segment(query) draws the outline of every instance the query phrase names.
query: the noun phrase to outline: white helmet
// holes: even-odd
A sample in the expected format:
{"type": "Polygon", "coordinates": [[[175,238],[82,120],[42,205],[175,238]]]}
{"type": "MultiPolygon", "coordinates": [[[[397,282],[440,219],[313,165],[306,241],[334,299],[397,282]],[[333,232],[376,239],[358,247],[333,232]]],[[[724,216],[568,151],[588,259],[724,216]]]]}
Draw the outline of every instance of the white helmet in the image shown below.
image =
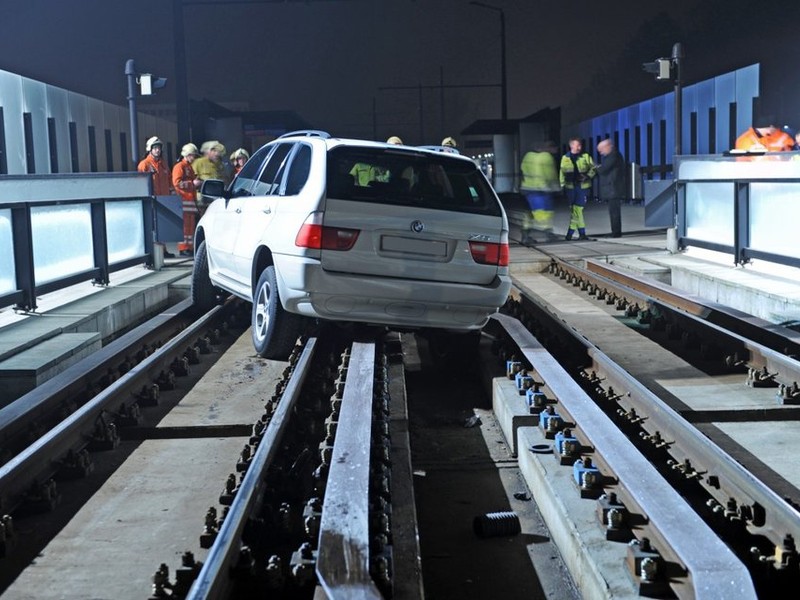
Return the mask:
{"type": "Polygon", "coordinates": [[[441,143],[441,146],[456,148],[457,144],[454,138],[449,136],[443,139],[441,143]]]}
{"type": "Polygon", "coordinates": [[[240,156],[245,158],[246,160],[249,159],[249,153],[243,148],[239,148],[230,155],[230,159],[231,161],[235,161],[240,156]]]}
{"type": "Polygon", "coordinates": [[[150,152],[153,146],[157,145],[161,145],[163,148],[163,142],[156,136],[152,136],[154,137],[149,138],[146,143],[146,152],[150,152]]]}
{"type": "Polygon", "coordinates": [[[190,155],[199,155],[199,151],[196,145],[192,143],[187,143],[182,147],[181,152],[181,157],[186,157],[190,155]]]}
{"type": "Polygon", "coordinates": [[[403,145],[403,143],[402,139],[397,136],[392,135],[394,136],[392,136],[388,138],[386,143],[390,144],[403,145]]]}

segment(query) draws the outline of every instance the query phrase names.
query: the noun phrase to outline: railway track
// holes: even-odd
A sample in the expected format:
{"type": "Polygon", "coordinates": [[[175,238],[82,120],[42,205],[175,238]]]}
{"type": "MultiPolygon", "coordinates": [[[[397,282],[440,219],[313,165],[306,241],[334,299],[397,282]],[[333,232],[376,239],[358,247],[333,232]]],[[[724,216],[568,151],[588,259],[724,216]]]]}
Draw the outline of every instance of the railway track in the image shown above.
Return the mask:
{"type": "MultiPolygon", "coordinates": [[[[646,285],[599,265],[584,269],[555,262],[548,272],[518,283],[513,299],[485,330],[482,360],[466,364],[460,355],[436,367],[424,367],[423,387],[457,369],[479,371],[494,396],[496,418],[516,456],[490,461],[487,468],[547,472],[539,482],[526,475],[527,486],[550,529],[547,535],[572,565],[580,597],[766,598],[798,582],[798,560],[794,542],[800,534],[796,486],[723,427],[759,416],[762,421],[796,419],[794,333],[761,326],[749,317],[738,331],[731,311],[646,285]],[[660,370],[692,374],[694,386],[741,385],[740,416],[714,404],[714,392],[700,405],[680,395],[681,384],[667,382],[660,370]],[[563,531],[557,521],[578,520],[578,513],[587,513],[602,552],[626,574],[622,578],[573,555],[576,538],[588,534],[576,525],[563,531]],[[565,494],[576,496],[574,507],[564,514],[551,513],[545,495],[560,493],[549,485],[561,477],[572,482],[565,494]],[[502,403],[515,406],[517,425],[503,425],[502,403]],[[597,572],[596,579],[580,575],[581,568],[597,572]]],[[[424,472],[418,465],[460,465],[456,451],[433,462],[413,452],[427,443],[415,437],[412,411],[420,409],[418,382],[407,399],[408,336],[368,330],[323,330],[300,340],[289,364],[261,365],[283,370],[272,390],[258,377],[246,385],[253,421],[157,428],[128,404],[133,397],[147,398],[159,380],[176,388],[174,406],[182,395],[180,375],[209,348],[216,359],[219,336],[235,338],[245,325],[232,302],[199,319],[180,322],[185,305],[138,332],[148,340],[130,338],[52,385],[36,388],[41,396],[0,411],[0,438],[6,454],[0,473],[3,514],[10,514],[4,560],[14,556],[16,514],[55,510],[62,493],[52,482],[58,467],[88,478],[96,450],[115,448],[114,435],[133,444],[155,439],[224,439],[241,452],[222,460],[226,476],[210,475],[199,489],[215,500],[184,520],[195,523],[181,556],[149,550],[148,582],[138,580],[136,597],[179,598],[314,597],[423,598],[427,589],[449,589],[432,566],[442,556],[430,541],[445,525],[420,525],[417,510],[427,511],[412,481],[424,472]],[[157,349],[135,364],[127,357],[144,346],[157,349]]],[[[576,593],[538,583],[542,597],[564,598],[576,593]]],[[[534,577],[541,579],[553,568],[527,556],[534,577]]],[[[248,357],[241,369],[261,369],[248,357]]],[[[471,378],[453,391],[471,389],[471,378]]]]}
{"type": "Polygon", "coordinates": [[[769,597],[797,582],[799,572],[795,541],[800,533],[797,488],[715,426],[715,421],[750,420],[758,413],[760,421],[798,419],[793,407],[798,365],[793,357],[795,333],[657,285],[591,261],[588,270],[554,260],[548,274],[559,283],[553,288],[521,286],[518,298],[508,308],[525,326],[508,317],[497,317],[517,359],[513,364],[549,389],[530,410],[549,423],[556,414],[552,431],[568,431],[569,444],[560,440],[564,460],[574,464],[586,457],[597,470],[595,488],[615,497],[623,512],[636,523],[627,540],[645,540],[660,562],[648,577],[632,568],[632,577],[638,586],[662,591],[667,587],[679,597],[769,597]],[[705,371],[694,371],[694,387],[723,377],[729,387],[737,379],[751,406],[743,405],[739,416],[732,416],[723,394],[715,398],[716,407],[697,410],[661,383],[659,373],[646,363],[659,358],[643,353],[641,345],[612,359],[597,346],[609,348],[641,335],[650,337],[705,371]],[[632,453],[646,458],[664,480],[643,485],[646,471],[621,459],[632,453]],[[669,485],[679,496],[666,504],[660,518],[658,507],[645,508],[644,503],[663,499],[669,485]],[[587,298],[582,307],[566,308],[573,290],[587,298]],[[621,451],[625,446],[616,436],[620,430],[635,449],[621,451]],[[601,307],[615,318],[602,321],[594,308],[601,307]],[[563,389],[562,365],[570,374],[568,389],[563,389]],[[729,551],[704,546],[721,541],[729,551]],[[554,368],[544,347],[549,349],[559,364],[554,368]],[[604,430],[598,423],[614,423],[613,432],[604,430]],[[694,514],[674,518],[688,506],[694,514]],[[728,555],[731,562],[724,568],[722,557],[728,555]],[[700,561],[690,566],[689,553],[700,561]],[[672,532],[661,523],[673,523],[672,532]]]}
{"type": "Polygon", "coordinates": [[[184,301],[111,343],[93,356],[69,369],[0,410],[0,440],[4,462],[0,468],[0,505],[6,511],[54,508],[58,497],[56,476],[73,476],[93,469],[88,449],[114,448],[119,442],[122,429],[142,425],[144,406],[158,406],[162,390],[174,390],[177,377],[188,375],[192,365],[199,364],[201,355],[210,353],[211,346],[218,343],[221,329],[228,327],[224,319],[232,313],[230,307],[220,306],[199,318],[193,313],[190,301],[184,301]]]}

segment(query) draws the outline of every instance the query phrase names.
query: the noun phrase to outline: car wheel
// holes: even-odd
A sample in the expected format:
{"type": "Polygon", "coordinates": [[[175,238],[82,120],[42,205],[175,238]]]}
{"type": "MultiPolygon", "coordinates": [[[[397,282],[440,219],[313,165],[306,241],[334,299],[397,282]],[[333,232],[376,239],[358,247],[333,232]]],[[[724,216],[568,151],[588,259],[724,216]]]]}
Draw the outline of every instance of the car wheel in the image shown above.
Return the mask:
{"type": "Polygon", "coordinates": [[[191,284],[191,297],[195,308],[197,312],[202,313],[207,312],[217,304],[217,290],[210,281],[206,244],[203,240],[197,249],[195,256],[191,284]]]}
{"type": "Polygon", "coordinates": [[[274,266],[269,266],[261,273],[256,288],[252,308],[252,339],[257,354],[263,358],[279,360],[286,360],[294,347],[301,328],[301,321],[298,316],[288,312],[282,307],[278,293],[276,272],[274,266]]]}

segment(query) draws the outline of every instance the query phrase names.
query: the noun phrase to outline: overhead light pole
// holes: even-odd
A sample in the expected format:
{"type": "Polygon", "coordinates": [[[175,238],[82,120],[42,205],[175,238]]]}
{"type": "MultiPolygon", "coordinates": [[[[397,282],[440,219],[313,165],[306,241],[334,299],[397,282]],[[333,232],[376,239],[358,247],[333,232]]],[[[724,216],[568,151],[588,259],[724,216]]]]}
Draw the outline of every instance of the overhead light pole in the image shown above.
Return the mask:
{"type": "Polygon", "coordinates": [[[139,159],[138,134],[138,119],[136,103],[137,85],[141,96],[153,95],[155,89],[163,88],[167,82],[166,78],[160,77],[156,77],[149,73],[137,73],[134,59],[127,59],[125,66],[125,75],[127,79],[127,97],[129,110],[132,159],[135,165],[139,159]]]}
{"type": "Polygon", "coordinates": [[[671,58],[659,58],[652,62],[643,63],[643,70],[656,75],[656,80],[673,82],[674,88],[674,135],[675,139],[674,156],[682,154],[682,64],[685,56],[681,43],[674,43],[672,50],[671,58]]]}
{"type": "Polygon", "coordinates": [[[470,4],[490,10],[498,12],[500,17],[501,41],[501,116],[503,120],[507,120],[507,82],[506,59],[506,44],[505,21],[504,11],[502,8],[475,0],[472,0],[470,4]]]}
{"type": "Polygon", "coordinates": [[[136,77],[137,73],[135,67],[134,59],[127,59],[125,67],[125,73],[127,80],[127,96],[129,112],[132,160],[135,165],[139,158],[138,135],[138,118],[136,104],[136,77]]]}

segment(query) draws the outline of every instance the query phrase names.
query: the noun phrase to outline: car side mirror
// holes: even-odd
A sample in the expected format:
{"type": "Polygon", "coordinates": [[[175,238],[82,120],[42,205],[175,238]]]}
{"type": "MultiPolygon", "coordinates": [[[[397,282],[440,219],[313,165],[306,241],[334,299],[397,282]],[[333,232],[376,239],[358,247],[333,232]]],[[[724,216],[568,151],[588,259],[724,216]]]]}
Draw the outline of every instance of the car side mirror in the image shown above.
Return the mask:
{"type": "Polygon", "coordinates": [[[230,197],[226,195],[225,182],[218,179],[209,179],[203,181],[200,190],[201,194],[205,196],[215,197],[216,198],[223,197],[227,198],[230,197]]]}

